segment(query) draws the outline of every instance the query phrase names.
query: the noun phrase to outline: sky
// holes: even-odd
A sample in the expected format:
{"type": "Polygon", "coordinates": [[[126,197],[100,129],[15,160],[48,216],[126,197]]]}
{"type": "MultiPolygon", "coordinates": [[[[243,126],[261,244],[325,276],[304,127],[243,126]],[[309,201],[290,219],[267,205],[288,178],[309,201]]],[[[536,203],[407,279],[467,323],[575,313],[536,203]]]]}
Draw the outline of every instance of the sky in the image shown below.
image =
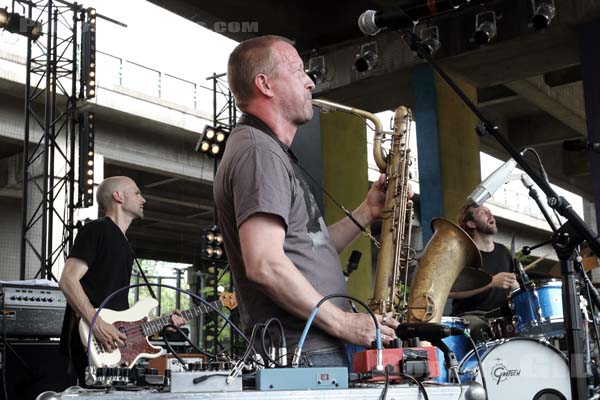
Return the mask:
{"type": "MultiPolygon", "coordinates": [[[[101,18],[97,19],[97,49],[102,52],[140,64],[193,82],[206,83],[205,78],[214,73],[221,73],[226,71],[227,57],[237,43],[234,41],[192,22],[144,0],[84,0],[79,3],[86,7],[95,7],[98,14],[111,18],[127,25],[125,28],[101,18]]],[[[0,49],[15,46],[25,46],[26,41],[24,37],[3,32],[0,35],[0,49]]],[[[10,7],[11,0],[0,0],[0,7],[10,7]]],[[[17,12],[22,13],[22,9],[18,7],[17,12]]]]}

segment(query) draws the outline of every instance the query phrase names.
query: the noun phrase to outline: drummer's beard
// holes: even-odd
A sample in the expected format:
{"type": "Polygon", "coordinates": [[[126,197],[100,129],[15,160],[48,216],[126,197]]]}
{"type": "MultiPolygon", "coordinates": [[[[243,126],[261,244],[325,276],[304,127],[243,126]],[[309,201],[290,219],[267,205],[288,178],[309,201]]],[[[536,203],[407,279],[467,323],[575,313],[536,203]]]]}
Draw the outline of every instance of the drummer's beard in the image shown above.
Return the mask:
{"type": "Polygon", "coordinates": [[[491,224],[487,222],[479,221],[475,221],[477,231],[482,234],[493,235],[497,233],[498,229],[495,223],[491,224]]]}

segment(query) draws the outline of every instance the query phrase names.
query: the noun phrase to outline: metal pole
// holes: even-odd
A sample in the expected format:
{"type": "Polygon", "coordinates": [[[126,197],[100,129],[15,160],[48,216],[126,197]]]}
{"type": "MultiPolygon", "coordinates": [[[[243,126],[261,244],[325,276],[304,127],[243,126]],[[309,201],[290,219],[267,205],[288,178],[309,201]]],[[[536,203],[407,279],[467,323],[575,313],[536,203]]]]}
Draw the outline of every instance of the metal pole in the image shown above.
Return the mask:
{"type": "MultiPolygon", "coordinates": [[[[22,182],[23,186],[22,197],[21,233],[20,254],[20,280],[24,280],[26,273],[27,230],[28,202],[28,186],[29,178],[28,174],[29,154],[30,122],[30,98],[31,92],[30,88],[31,80],[31,65],[32,39],[28,37],[27,46],[26,73],[25,92],[25,110],[24,133],[23,168],[23,177],[22,182]]],[[[28,14],[28,18],[32,20],[32,10],[33,6],[29,3],[28,14]]]]}
{"type": "Polygon", "coordinates": [[[67,205],[68,209],[67,231],[68,235],[67,252],[70,253],[73,243],[74,215],[74,207],[75,201],[74,197],[75,187],[75,147],[77,107],[76,90],[77,92],[77,47],[78,43],[77,36],[77,29],[78,25],[77,12],[78,5],[75,2],[73,13],[73,55],[72,53],[73,60],[72,64],[73,68],[71,74],[71,96],[69,97],[70,117],[70,156],[68,178],[69,201],[67,205]]]}

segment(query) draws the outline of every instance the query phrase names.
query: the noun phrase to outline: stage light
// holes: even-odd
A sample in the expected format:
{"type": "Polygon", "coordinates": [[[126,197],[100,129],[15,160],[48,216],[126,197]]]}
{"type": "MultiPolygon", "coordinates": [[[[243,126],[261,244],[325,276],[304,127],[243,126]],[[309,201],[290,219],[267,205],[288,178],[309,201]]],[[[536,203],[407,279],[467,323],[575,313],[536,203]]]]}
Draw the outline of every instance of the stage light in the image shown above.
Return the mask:
{"type": "Polygon", "coordinates": [[[83,97],[87,99],[95,97],[96,93],[96,24],[96,11],[92,8],[87,8],[85,15],[85,20],[82,25],[81,65],[81,83],[84,93],[83,97]]]}
{"type": "Polygon", "coordinates": [[[215,236],[213,231],[207,231],[206,235],[206,239],[210,242],[213,242],[215,240],[215,236]]]}
{"type": "Polygon", "coordinates": [[[496,15],[494,11],[486,11],[477,14],[475,22],[475,31],[473,36],[473,40],[480,46],[487,45],[493,40],[497,33],[496,15]]]}
{"type": "Polygon", "coordinates": [[[437,26],[423,26],[417,29],[418,35],[428,49],[430,55],[432,55],[438,51],[441,47],[441,43],[439,35],[439,30],[437,26]]]}
{"type": "Polygon", "coordinates": [[[43,33],[43,28],[41,22],[32,20],[17,13],[10,13],[5,9],[0,9],[0,27],[12,33],[18,34],[30,38],[35,41],[41,37],[43,33]]]}
{"type": "Polygon", "coordinates": [[[208,258],[211,258],[214,254],[214,250],[212,246],[207,246],[205,250],[205,253],[208,258]]]}
{"type": "Polygon", "coordinates": [[[91,112],[84,112],[79,114],[79,191],[81,207],[85,208],[93,205],[94,165],[95,120],[95,115],[91,112]]]}
{"type": "Polygon", "coordinates": [[[318,85],[326,80],[327,70],[325,66],[325,61],[324,56],[317,56],[309,59],[309,64],[308,69],[304,72],[308,75],[315,85],[318,85]]]}
{"type": "Polygon", "coordinates": [[[0,9],[0,29],[3,28],[4,28],[8,25],[10,17],[8,12],[6,8],[2,9],[0,9]]]}
{"type": "Polygon", "coordinates": [[[368,72],[376,66],[378,62],[378,58],[377,42],[370,42],[372,43],[363,44],[360,49],[360,52],[356,56],[354,66],[356,70],[361,73],[368,72]]]}
{"type": "Polygon", "coordinates": [[[220,260],[224,259],[225,254],[223,246],[223,241],[222,236],[219,229],[215,224],[204,231],[203,239],[202,244],[202,249],[201,253],[203,258],[209,260],[220,260]]]}
{"type": "Polygon", "coordinates": [[[552,20],[556,16],[556,11],[554,3],[554,0],[533,0],[531,1],[533,12],[533,14],[530,25],[536,30],[540,30],[545,29],[549,26],[552,20]]]}
{"type": "Polygon", "coordinates": [[[222,156],[228,135],[228,132],[221,127],[216,127],[218,128],[206,125],[195,147],[195,151],[205,154],[215,158],[219,158],[222,156]]]}

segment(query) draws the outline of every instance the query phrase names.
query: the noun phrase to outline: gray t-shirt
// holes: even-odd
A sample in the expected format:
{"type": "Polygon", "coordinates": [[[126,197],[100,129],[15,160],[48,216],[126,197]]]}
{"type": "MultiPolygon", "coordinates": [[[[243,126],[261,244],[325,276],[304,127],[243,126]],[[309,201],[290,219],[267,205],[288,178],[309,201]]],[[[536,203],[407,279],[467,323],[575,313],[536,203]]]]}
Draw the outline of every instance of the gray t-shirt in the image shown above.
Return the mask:
{"type": "MultiPolygon", "coordinates": [[[[284,252],[318,292],[324,296],[331,294],[348,294],[338,255],[329,237],[329,233],[301,169],[289,157],[286,146],[268,133],[269,129],[259,119],[245,114],[229,137],[224,155],[218,168],[214,183],[214,196],[217,206],[220,227],[224,238],[225,249],[231,268],[238,297],[243,328],[248,332],[254,324],[263,322],[272,317],[279,318],[285,329],[288,346],[295,347],[304,327],[306,321],[293,316],[264,294],[259,286],[247,279],[241,252],[238,228],[249,217],[258,213],[266,213],[280,217],[286,229],[284,252]],[[244,121],[252,126],[242,124],[244,121]]],[[[340,345],[340,341],[319,329],[313,324],[304,346],[305,351],[340,345]]],[[[330,300],[346,311],[348,300],[339,298],[330,300]]]]}

